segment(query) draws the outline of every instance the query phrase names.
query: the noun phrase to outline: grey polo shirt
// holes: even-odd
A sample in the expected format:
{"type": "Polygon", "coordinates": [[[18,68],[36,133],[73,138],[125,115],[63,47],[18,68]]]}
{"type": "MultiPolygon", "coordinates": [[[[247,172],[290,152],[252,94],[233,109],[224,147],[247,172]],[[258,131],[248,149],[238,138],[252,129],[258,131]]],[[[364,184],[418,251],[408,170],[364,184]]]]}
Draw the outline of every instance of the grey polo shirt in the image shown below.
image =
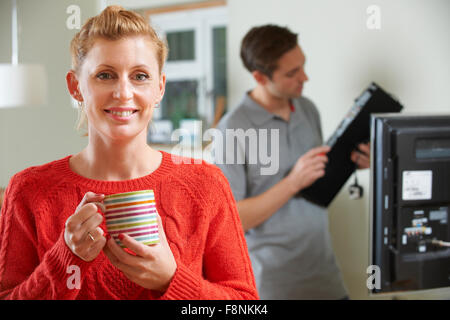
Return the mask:
{"type": "MultiPolygon", "coordinates": [[[[301,198],[292,198],[279,210],[263,223],[245,233],[246,239],[258,289],[261,299],[340,299],[347,295],[332,248],[329,230],[327,210],[301,198]]],[[[286,176],[297,160],[310,149],[322,144],[320,119],[317,109],[311,101],[303,97],[292,100],[295,110],[291,114],[288,122],[266,110],[252,99],[247,93],[238,107],[225,115],[217,127],[226,138],[221,147],[223,152],[214,151],[214,160],[228,179],[236,201],[259,195],[273,186],[286,176]],[[226,145],[230,140],[232,129],[242,129],[248,135],[243,139],[235,139],[232,147],[226,145]]]]}

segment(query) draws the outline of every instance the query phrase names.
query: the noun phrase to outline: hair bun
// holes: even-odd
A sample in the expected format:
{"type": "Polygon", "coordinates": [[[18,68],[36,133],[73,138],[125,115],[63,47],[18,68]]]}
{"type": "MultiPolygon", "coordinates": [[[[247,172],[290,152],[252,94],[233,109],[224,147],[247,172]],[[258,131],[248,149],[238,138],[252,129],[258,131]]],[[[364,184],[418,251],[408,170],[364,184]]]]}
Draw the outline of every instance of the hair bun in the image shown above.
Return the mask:
{"type": "Polygon", "coordinates": [[[118,5],[111,5],[106,8],[107,11],[116,12],[124,11],[126,10],[122,7],[118,5]]]}

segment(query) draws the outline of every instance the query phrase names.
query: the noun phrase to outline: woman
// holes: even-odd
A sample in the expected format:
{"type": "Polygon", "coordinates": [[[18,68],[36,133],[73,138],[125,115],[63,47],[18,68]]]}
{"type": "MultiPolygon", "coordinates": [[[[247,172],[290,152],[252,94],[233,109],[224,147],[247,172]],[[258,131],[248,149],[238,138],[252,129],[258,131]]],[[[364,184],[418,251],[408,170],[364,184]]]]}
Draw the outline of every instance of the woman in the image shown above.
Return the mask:
{"type": "Polygon", "coordinates": [[[251,266],[233,197],[227,182],[219,169],[206,163],[191,165],[173,158],[170,154],[152,149],[146,144],[147,130],[154,109],[164,96],[165,78],[162,69],[166,54],[165,46],[141,16],[114,6],[105,9],[100,15],[90,18],[71,42],[72,68],[66,78],[70,95],[80,103],[82,116],[86,118],[89,141],[87,147],[79,153],[41,166],[29,168],[15,175],[8,186],[0,218],[0,297],[4,299],[253,299],[258,298],[251,266]],[[160,243],[148,247],[125,235],[121,235],[122,243],[136,254],[130,254],[117,245],[105,232],[102,203],[104,195],[153,188],[157,205],[160,243]]]}

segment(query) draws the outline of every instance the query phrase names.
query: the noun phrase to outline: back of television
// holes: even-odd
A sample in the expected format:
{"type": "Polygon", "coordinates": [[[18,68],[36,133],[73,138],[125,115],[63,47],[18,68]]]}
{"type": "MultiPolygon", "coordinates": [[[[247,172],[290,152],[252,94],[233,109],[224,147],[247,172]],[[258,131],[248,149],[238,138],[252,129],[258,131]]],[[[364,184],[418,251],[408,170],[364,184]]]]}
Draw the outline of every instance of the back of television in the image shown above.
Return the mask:
{"type": "MultiPolygon", "coordinates": [[[[450,210],[450,116],[377,115],[372,117],[371,150],[371,191],[370,200],[371,204],[370,225],[370,263],[380,269],[380,283],[370,288],[372,293],[393,293],[395,298],[408,292],[423,298],[423,290],[450,287],[450,225],[448,221],[448,214],[450,210]]],[[[450,289],[439,289],[439,297],[450,298],[450,289]]],[[[437,298],[434,291],[431,298],[437,298]]]]}

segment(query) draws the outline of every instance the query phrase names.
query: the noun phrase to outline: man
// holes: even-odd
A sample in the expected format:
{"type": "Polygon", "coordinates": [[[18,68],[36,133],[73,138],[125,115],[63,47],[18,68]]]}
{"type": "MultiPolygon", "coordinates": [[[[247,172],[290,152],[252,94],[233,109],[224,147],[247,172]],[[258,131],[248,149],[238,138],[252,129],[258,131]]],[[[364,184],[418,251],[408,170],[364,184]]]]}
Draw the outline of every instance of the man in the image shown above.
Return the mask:
{"type": "MultiPolygon", "coordinates": [[[[286,28],[271,25],[252,28],[242,40],[241,57],[245,66],[251,73],[256,82],[256,87],[245,94],[239,106],[224,116],[217,127],[227,139],[227,129],[255,130],[260,133],[278,134],[279,140],[275,144],[267,137],[267,151],[280,150],[276,173],[263,175],[261,169],[267,167],[267,163],[250,161],[256,146],[263,146],[255,141],[245,144],[250,139],[238,139],[237,149],[244,153],[244,161],[230,161],[230,148],[224,148],[223,152],[215,152],[215,161],[229,180],[244,229],[259,293],[262,299],[342,299],[348,297],[333,252],[329,233],[327,210],[295,195],[324,175],[324,169],[328,160],[326,154],[331,149],[323,145],[319,113],[311,101],[301,96],[304,84],[308,79],[304,69],[306,57],[297,42],[297,36],[286,28]]],[[[352,153],[352,160],[362,167],[369,167],[368,145],[360,145],[361,152],[352,153]]]]}

